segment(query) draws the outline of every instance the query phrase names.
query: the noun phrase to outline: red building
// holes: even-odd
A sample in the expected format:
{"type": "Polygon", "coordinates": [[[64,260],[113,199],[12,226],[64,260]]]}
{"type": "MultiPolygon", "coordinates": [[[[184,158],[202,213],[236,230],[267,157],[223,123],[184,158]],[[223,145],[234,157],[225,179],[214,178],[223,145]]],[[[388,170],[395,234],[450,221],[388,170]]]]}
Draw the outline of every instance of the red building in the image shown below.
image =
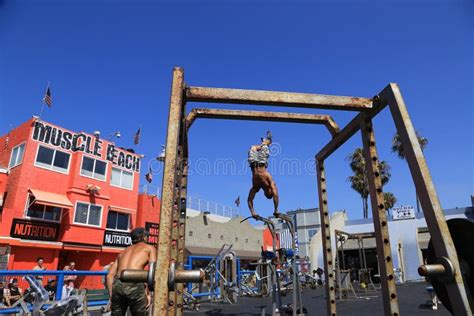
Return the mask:
{"type": "Polygon", "coordinates": [[[159,218],[160,201],[155,197],[138,194],[140,165],[142,156],[118,147],[113,143],[83,132],[76,133],[55,125],[34,118],[19,126],[0,138],[0,264],[2,269],[31,269],[35,264],[37,257],[44,257],[46,269],[61,269],[71,260],[76,262],[76,268],[80,270],[99,270],[115,258],[117,253],[131,242],[129,232],[134,227],[147,225],[151,230],[156,229],[159,218]]]}

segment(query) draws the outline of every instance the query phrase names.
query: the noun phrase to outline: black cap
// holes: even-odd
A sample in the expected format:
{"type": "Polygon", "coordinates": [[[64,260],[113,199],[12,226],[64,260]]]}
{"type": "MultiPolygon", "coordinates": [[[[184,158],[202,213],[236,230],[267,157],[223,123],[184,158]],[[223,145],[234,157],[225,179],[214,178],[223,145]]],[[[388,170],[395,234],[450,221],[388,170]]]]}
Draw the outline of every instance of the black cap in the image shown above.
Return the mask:
{"type": "Polygon", "coordinates": [[[137,227],[131,231],[131,236],[132,242],[141,240],[145,237],[149,235],[149,233],[145,228],[141,227],[137,227]]]}

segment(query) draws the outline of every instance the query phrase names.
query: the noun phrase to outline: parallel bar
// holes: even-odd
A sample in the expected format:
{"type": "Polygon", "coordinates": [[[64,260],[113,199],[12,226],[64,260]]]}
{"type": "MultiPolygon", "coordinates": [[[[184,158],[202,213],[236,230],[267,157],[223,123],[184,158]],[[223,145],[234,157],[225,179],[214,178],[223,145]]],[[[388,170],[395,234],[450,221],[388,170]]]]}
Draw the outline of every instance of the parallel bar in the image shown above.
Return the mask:
{"type": "Polygon", "coordinates": [[[377,251],[377,257],[379,265],[385,316],[390,315],[396,316],[400,315],[397,295],[395,281],[393,274],[393,263],[389,235],[387,216],[387,211],[384,205],[384,197],[382,188],[381,173],[379,169],[379,161],[376,148],[375,137],[371,119],[366,117],[361,123],[361,130],[366,168],[373,218],[377,251]]]}
{"type": "Polygon", "coordinates": [[[398,85],[391,84],[390,89],[384,93],[383,98],[387,99],[400,138],[409,167],[421,204],[433,244],[436,256],[449,258],[454,266],[455,273],[453,282],[446,284],[448,295],[455,315],[472,315],[472,308],[470,305],[460,271],[460,267],[456,250],[441,206],[428,168],[415,131],[399,89],[398,85]]]}
{"type": "Polygon", "coordinates": [[[168,276],[170,261],[171,237],[171,220],[172,210],[174,203],[174,197],[175,173],[177,160],[178,134],[180,130],[183,101],[184,73],[183,69],[176,67],[173,71],[173,76],[167,134],[165,163],[162,184],[163,188],[160,215],[160,223],[159,240],[157,246],[157,262],[155,272],[155,278],[154,305],[153,316],[164,316],[168,315],[168,276]]]}
{"type": "Polygon", "coordinates": [[[372,110],[359,114],[352,120],[334,137],[330,141],[327,145],[322,148],[316,156],[317,160],[323,161],[326,159],[341,146],[355,134],[360,128],[360,124],[362,119],[366,116],[371,118],[378,114],[382,110],[386,107],[387,101],[383,98],[381,96],[386,94],[386,91],[391,89],[389,84],[381,93],[373,98],[373,106],[372,110]]]}
{"type": "Polygon", "coordinates": [[[297,123],[318,124],[322,124],[326,126],[333,137],[339,132],[339,128],[337,124],[330,115],[305,114],[301,113],[275,112],[267,111],[250,111],[221,109],[214,109],[194,108],[188,115],[186,120],[189,129],[193,123],[197,118],[218,119],[246,120],[255,121],[265,121],[282,122],[297,123]]]}
{"type": "Polygon", "coordinates": [[[275,106],[297,107],[304,108],[315,108],[341,110],[358,111],[372,108],[372,100],[368,98],[340,96],[300,93],[283,92],[254,90],[228,89],[203,87],[186,87],[186,100],[189,101],[218,103],[241,104],[249,104],[275,106]]]}
{"type": "Polygon", "coordinates": [[[321,228],[321,234],[323,249],[324,269],[325,267],[326,291],[327,313],[328,316],[336,316],[336,303],[335,280],[335,273],[333,263],[333,255],[331,239],[330,223],[330,219],[327,201],[327,194],[326,189],[327,189],[325,172],[324,167],[324,162],[318,160],[316,165],[317,171],[318,189],[320,214],[321,228]]]}

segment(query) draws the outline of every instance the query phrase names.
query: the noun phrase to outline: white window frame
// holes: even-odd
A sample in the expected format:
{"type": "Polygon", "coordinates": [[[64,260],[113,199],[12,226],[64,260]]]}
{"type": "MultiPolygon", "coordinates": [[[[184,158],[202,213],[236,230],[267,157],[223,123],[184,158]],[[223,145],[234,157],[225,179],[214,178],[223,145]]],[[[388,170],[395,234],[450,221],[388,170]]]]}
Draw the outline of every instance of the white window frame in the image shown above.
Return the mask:
{"type": "MultiPolygon", "coordinates": [[[[108,216],[110,212],[121,213],[119,214],[124,214],[128,215],[128,222],[127,227],[129,227],[125,230],[120,229],[116,228],[115,229],[109,228],[107,227],[107,223],[105,229],[107,230],[121,232],[130,232],[131,220],[131,214],[126,212],[121,212],[113,209],[109,209],[108,213],[107,214],[107,221],[108,223],[108,216]]],[[[116,224],[117,227],[118,216],[115,224],[116,224]]]]}
{"type": "Polygon", "coordinates": [[[90,227],[97,228],[102,228],[103,210],[103,206],[99,204],[94,204],[82,201],[76,201],[74,209],[73,224],[77,225],[90,227]],[[88,210],[86,223],[76,222],[75,217],[77,210],[78,204],[80,203],[89,205],[88,206],[88,210]],[[90,213],[90,207],[91,205],[100,207],[100,221],[99,225],[94,225],[88,224],[90,213]]]}
{"type": "MultiPolygon", "coordinates": [[[[28,193],[27,196],[24,213],[24,215],[23,217],[27,219],[41,221],[47,222],[60,223],[62,222],[63,210],[65,208],[61,208],[60,216],[58,221],[45,219],[44,216],[47,205],[42,204],[38,203],[40,205],[44,206],[43,211],[43,218],[33,217],[26,215],[28,214],[29,204],[30,197],[34,197],[32,194],[28,193]]],[[[35,198],[34,202],[36,200],[35,198]]]]}
{"type": "Polygon", "coordinates": [[[22,142],[14,147],[12,149],[9,162],[8,164],[8,168],[11,169],[19,165],[21,165],[24,159],[26,147],[26,142],[22,142]],[[12,166],[10,166],[12,161],[13,155],[15,149],[21,147],[19,146],[24,146],[23,151],[23,156],[20,162],[18,164],[18,151],[16,157],[16,159],[15,157],[16,163],[12,166]]]}
{"type": "Polygon", "coordinates": [[[108,162],[105,160],[98,159],[94,157],[87,155],[82,155],[81,163],[80,168],[80,174],[81,176],[93,179],[100,181],[105,182],[107,181],[108,169],[108,162]],[[93,169],[92,173],[94,174],[91,176],[83,174],[83,168],[82,168],[84,161],[84,157],[86,157],[94,160],[93,169]],[[105,163],[106,165],[104,178],[103,180],[95,177],[95,171],[96,161],[100,161],[105,163]]]}
{"type": "Polygon", "coordinates": [[[112,166],[111,171],[111,177],[112,179],[113,169],[120,170],[121,173],[120,178],[120,184],[122,184],[122,180],[123,172],[128,172],[132,174],[132,183],[131,188],[124,187],[120,185],[118,185],[112,184],[112,181],[110,181],[110,185],[114,187],[121,188],[126,190],[133,191],[134,187],[135,173],[132,171],[127,170],[120,168],[119,168],[112,166]]]}
{"type": "Polygon", "coordinates": [[[37,148],[34,162],[34,166],[39,168],[56,172],[63,174],[69,174],[69,172],[71,165],[71,161],[72,157],[71,153],[65,151],[59,150],[55,148],[50,146],[46,146],[42,144],[38,144],[37,148]],[[54,151],[54,152],[51,165],[48,167],[38,164],[37,161],[38,156],[40,147],[42,147],[50,149],[54,151]],[[58,170],[53,168],[53,165],[57,150],[65,154],[69,155],[68,167],[66,171],[58,170]]]}

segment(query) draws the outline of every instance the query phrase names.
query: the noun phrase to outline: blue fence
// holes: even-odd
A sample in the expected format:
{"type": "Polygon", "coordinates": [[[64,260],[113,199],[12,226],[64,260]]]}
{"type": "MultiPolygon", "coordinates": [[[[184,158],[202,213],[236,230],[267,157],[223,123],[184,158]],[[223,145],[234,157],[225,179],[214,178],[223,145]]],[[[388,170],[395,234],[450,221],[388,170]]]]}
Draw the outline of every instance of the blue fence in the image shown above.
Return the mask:
{"type": "MultiPolygon", "coordinates": [[[[61,300],[64,281],[65,276],[96,276],[105,277],[108,273],[105,271],[74,271],[52,270],[43,270],[45,271],[37,270],[0,270],[0,278],[4,279],[7,277],[16,277],[20,276],[23,277],[27,275],[38,276],[52,276],[56,277],[56,287],[55,300],[61,300]]],[[[20,308],[16,307],[14,308],[10,308],[0,309],[0,314],[16,313],[20,311],[20,308]]],[[[105,306],[108,302],[108,300],[100,300],[96,301],[88,302],[88,306],[105,306]]],[[[46,308],[49,304],[45,304],[46,308]]],[[[31,305],[30,308],[31,311],[31,305]]]]}

